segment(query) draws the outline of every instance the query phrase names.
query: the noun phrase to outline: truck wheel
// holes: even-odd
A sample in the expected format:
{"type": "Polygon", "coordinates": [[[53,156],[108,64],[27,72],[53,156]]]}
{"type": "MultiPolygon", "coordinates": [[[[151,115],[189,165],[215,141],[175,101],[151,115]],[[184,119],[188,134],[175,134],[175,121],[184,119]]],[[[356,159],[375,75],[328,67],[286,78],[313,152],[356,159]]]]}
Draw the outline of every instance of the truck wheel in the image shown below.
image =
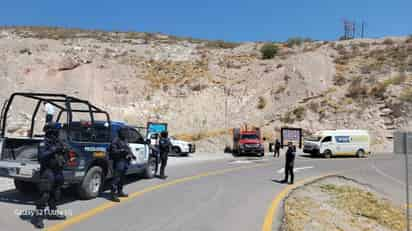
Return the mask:
{"type": "Polygon", "coordinates": [[[156,173],[157,169],[157,165],[158,165],[155,157],[149,157],[148,164],[145,169],[144,173],[144,177],[150,179],[154,177],[156,173]]]}
{"type": "Polygon", "coordinates": [[[181,151],[179,147],[173,147],[172,150],[174,154],[179,155],[180,155],[181,151]]]}
{"type": "Polygon", "coordinates": [[[259,152],[258,157],[263,157],[264,156],[264,152],[260,153],[259,152]]]}
{"type": "Polygon", "coordinates": [[[35,183],[23,181],[15,179],[14,178],[14,183],[16,190],[22,193],[33,193],[37,191],[37,185],[35,183]]]}
{"type": "Polygon", "coordinates": [[[365,157],[365,153],[364,150],[361,149],[356,152],[356,156],[359,158],[361,158],[365,157]]]}
{"type": "Polygon", "coordinates": [[[90,168],[83,180],[81,184],[79,185],[78,192],[81,199],[91,199],[97,197],[100,192],[101,189],[103,184],[103,173],[102,168],[98,166],[93,166],[95,167],[90,168]]]}
{"type": "Polygon", "coordinates": [[[324,155],[325,158],[331,158],[332,156],[332,152],[329,150],[325,150],[324,155]]]}

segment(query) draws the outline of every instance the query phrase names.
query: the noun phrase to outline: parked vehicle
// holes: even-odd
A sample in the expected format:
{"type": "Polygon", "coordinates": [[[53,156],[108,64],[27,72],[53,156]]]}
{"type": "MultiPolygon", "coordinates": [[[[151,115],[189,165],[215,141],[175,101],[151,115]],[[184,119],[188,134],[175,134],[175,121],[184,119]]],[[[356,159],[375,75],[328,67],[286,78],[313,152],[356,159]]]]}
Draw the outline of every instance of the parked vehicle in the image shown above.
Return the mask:
{"type": "Polygon", "coordinates": [[[261,157],[264,156],[264,145],[262,140],[261,137],[260,129],[259,128],[247,130],[247,129],[243,130],[236,127],[233,131],[233,145],[232,152],[237,155],[249,154],[253,154],[257,155],[261,157]]]}
{"type": "MultiPolygon", "coordinates": [[[[172,144],[172,148],[171,153],[172,154],[180,156],[186,156],[190,154],[191,153],[195,153],[196,149],[196,145],[185,141],[179,140],[172,136],[169,136],[170,140],[172,144]]],[[[159,139],[159,134],[163,131],[167,131],[167,127],[168,127],[166,123],[159,123],[149,122],[147,126],[147,138],[150,139],[152,145],[157,145],[158,137],[159,139]]]]}
{"type": "Polygon", "coordinates": [[[148,143],[136,129],[122,122],[111,121],[108,113],[91,104],[87,101],[61,94],[25,93],[13,93],[9,99],[2,112],[0,140],[0,176],[13,178],[17,190],[24,192],[34,191],[39,178],[39,170],[40,166],[37,159],[37,146],[44,138],[44,134],[34,131],[38,110],[43,101],[51,104],[59,110],[56,122],[61,124],[59,136],[69,149],[69,157],[74,160],[68,162],[64,169],[65,187],[75,186],[81,199],[88,199],[96,197],[102,188],[106,180],[110,179],[113,175],[112,160],[109,159],[108,148],[112,139],[117,135],[117,131],[121,128],[127,128],[129,132],[128,142],[136,160],[132,161],[126,174],[142,174],[148,178],[154,177],[155,166],[156,162],[151,153],[148,143]],[[35,103],[36,107],[31,118],[31,127],[26,137],[16,137],[6,133],[7,129],[8,112],[15,98],[22,98],[35,103]],[[87,115],[91,117],[86,121],[73,121],[73,116],[78,114],[87,115]],[[94,120],[99,115],[105,117],[105,120],[94,120]],[[62,119],[64,114],[66,119],[62,119]]]}
{"type": "Polygon", "coordinates": [[[304,143],[303,152],[308,153],[312,155],[321,155],[327,158],[334,156],[345,155],[355,155],[358,157],[364,157],[370,154],[370,138],[369,134],[367,130],[328,130],[324,131],[320,131],[316,133],[312,136],[305,139],[304,143]]]}

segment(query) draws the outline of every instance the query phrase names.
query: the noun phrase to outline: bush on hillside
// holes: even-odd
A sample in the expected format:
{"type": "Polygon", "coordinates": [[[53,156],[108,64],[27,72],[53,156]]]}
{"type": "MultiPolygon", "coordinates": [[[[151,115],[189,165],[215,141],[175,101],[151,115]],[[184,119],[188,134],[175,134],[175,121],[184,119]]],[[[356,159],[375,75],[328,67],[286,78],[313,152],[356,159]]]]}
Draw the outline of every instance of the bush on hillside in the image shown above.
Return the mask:
{"type": "Polygon", "coordinates": [[[263,59],[271,59],[277,55],[279,48],[278,50],[278,46],[272,43],[267,43],[263,45],[260,50],[263,59]]]}
{"type": "Polygon", "coordinates": [[[313,40],[309,38],[293,37],[291,38],[289,38],[286,42],[288,47],[291,48],[295,46],[299,46],[303,44],[305,42],[312,42],[313,40]]]}

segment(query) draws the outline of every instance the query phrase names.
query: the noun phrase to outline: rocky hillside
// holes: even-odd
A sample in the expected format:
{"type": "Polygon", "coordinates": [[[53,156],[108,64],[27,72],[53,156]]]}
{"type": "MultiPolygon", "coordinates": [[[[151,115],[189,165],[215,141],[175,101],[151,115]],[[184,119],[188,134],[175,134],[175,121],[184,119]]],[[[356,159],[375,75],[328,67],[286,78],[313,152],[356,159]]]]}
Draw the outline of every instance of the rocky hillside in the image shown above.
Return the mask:
{"type": "MultiPolygon", "coordinates": [[[[245,124],[262,127],[267,138],[275,137],[282,126],[302,127],[307,134],[320,129],[351,128],[367,129],[371,131],[375,151],[390,150],[393,130],[399,128],[411,128],[412,90],[412,37],[356,40],[333,42],[313,41],[278,44],[279,50],[273,59],[262,59],[260,51],[262,43],[232,43],[181,38],[159,34],[107,32],[45,28],[22,27],[17,28],[0,28],[0,100],[4,100],[14,91],[58,92],[85,98],[111,112],[114,119],[127,121],[139,125],[145,125],[146,121],[164,121],[169,123],[171,133],[186,139],[198,142],[202,150],[222,150],[225,145],[231,143],[228,130],[245,124]]],[[[33,108],[24,105],[15,110],[9,131],[22,132],[28,127],[25,119],[33,108]]]]}

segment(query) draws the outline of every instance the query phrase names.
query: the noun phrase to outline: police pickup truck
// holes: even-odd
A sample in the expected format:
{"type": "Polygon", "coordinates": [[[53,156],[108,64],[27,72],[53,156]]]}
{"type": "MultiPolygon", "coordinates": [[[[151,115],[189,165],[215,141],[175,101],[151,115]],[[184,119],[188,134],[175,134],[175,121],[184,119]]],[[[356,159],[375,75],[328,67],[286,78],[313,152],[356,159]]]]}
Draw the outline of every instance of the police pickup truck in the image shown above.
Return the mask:
{"type": "Polygon", "coordinates": [[[116,136],[120,128],[127,128],[129,132],[127,138],[130,147],[136,159],[131,161],[127,174],[141,174],[148,179],[154,177],[156,166],[156,160],[152,153],[148,143],[135,128],[124,123],[111,121],[108,113],[91,104],[87,101],[61,94],[33,93],[14,93],[4,105],[1,111],[0,124],[0,176],[13,178],[16,189],[21,192],[28,192],[36,190],[36,186],[39,179],[39,172],[40,166],[37,159],[37,151],[38,145],[44,138],[43,132],[37,132],[35,128],[44,126],[36,126],[36,122],[41,121],[38,117],[39,108],[46,102],[54,106],[57,110],[57,116],[54,121],[59,125],[59,138],[64,142],[68,149],[68,161],[64,169],[65,187],[75,186],[81,199],[88,199],[95,198],[103,187],[105,182],[113,176],[112,160],[109,159],[108,148],[112,139],[116,136]],[[21,98],[25,100],[34,102],[35,108],[31,118],[31,125],[25,137],[12,136],[7,133],[7,120],[14,117],[8,115],[12,105],[16,98],[21,98]],[[79,114],[86,115],[89,119],[74,121],[74,116],[79,114]],[[105,120],[96,119],[103,116],[105,120]]]}

